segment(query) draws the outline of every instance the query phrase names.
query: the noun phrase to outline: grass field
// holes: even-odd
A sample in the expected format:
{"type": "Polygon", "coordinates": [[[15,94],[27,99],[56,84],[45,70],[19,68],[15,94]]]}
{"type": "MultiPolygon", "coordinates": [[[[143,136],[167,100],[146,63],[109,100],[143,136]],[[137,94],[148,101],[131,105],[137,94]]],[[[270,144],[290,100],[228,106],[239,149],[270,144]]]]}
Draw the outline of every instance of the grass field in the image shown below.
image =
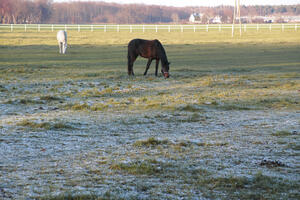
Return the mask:
{"type": "Polygon", "coordinates": [[[69,48],[66,55],[59,55],[55,32],[0,32],[0,199],[300,199],[300,193],[300,33],[295,31],[254,31],[232,38],[230,32],[189,33],[112,33],[70,31],[68,35],[69,48]],[[147,60],[140,58],[136,62],[134,68],[136,77],[127,77],[127,42],[133,38],[158,39],[164,44],[170,64],[170,79],[154,76],[154,63],[146,76],[142,76],[147,60]]]}

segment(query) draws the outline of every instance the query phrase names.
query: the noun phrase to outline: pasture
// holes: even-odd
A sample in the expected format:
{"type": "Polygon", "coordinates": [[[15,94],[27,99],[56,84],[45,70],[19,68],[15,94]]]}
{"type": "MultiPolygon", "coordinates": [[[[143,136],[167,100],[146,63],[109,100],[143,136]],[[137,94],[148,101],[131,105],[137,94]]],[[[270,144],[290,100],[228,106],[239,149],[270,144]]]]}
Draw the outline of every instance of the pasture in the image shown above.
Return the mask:
{"type": "Polygon", "coordinates": [[[59,55],[55,32],[17,32],[0,32],[0,199],[300,199],[300,190],[300,33],[295,31],[250,31],[232,38],[230,32],[166,33],[114,33],[69,31],[67,55],[59,55]],[[135,77],[127,77],[127,42],[134,38],[159,39],[164,46],[170,64],[170,79],[154,76],[154,62],[150,68],[147,76],[143,76],[147,60],[139,57],[134,66],[135,77]]]}

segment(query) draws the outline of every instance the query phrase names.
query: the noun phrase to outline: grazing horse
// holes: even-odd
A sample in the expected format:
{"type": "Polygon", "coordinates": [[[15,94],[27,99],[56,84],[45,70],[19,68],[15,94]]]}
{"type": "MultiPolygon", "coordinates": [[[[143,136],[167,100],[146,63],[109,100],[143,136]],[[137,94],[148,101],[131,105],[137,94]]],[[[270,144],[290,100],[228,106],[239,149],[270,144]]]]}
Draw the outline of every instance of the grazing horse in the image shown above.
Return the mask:
{"type": "Polygon", "coordinates": [[[57,40],[59,44],[59,53],[65,54],[66,53],[67,45],[67,35],[66,31],[62,30],[61,30],[57,32],[57,40]]]}
{"type": "Polygon", "coordinates": [[[157,77],[158,70],[159,60],[161,60],[162,66],[161,72],[165,78],[169,78],[169,67],[170,63],[169,63],[164,49],[160,41],[156,40],[155,40],[134,39],[129,42],[128,47],[128,75],[134,75],[133,68],[133,64],[137,57],[140,55],[141,57],[148,58],[148,61],[144,75],[146,75],[149,68],[151,64],[152,60],[156,59],[156,65],[155,74],[157,77]]]}

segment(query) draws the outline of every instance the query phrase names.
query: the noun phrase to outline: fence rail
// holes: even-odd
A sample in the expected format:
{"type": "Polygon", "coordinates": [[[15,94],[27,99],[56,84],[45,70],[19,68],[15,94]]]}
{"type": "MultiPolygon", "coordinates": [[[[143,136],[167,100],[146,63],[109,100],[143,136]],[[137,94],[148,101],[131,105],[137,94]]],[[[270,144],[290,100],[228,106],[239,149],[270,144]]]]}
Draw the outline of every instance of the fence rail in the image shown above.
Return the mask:
{"type": "Polygon", "coordinates": [[[241,30],[245,32],[249,30],[257,30],[255,31],[264,30],[268,30],[270,31],[275,30],[279,30],[283,31],[288,30],[292,30],[297,31],[298,28],[300,28],[298,24],[242,24],[241,26],[238,24],[233,25],[231,24],[211,24],[205,25],[201,24],[191,25],[116,25],[106,24],[88,25],[76,24],[78,25],[60,24],[0,24],[0,31],[25,31],[23,32],[30,31],[54,31],[61,30],[83,31],[87,31],[118,32],[124,31],[135,32],[144,32],[148,31],[157,32],[163,31],[166,32],[194,32],[207,31],[205,32],[213,31],[234,30],[241,30]]]}

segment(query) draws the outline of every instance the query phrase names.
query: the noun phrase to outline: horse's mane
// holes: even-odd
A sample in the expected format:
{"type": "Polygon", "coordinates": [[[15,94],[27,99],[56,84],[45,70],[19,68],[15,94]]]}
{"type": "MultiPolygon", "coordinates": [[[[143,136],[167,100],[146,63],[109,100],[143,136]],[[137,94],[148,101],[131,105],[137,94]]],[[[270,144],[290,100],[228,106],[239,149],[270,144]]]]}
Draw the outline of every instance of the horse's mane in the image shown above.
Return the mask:
{"type": "Polygon", "coordinates": [[[168,64],[168,61],[165,50],[163,46],[160,42],[159,40],[155,39],[154,41],[156,46],[158,47],[159,53],[158,51],[160,58],[161,56],[161,62],[164,64],[168,64]]]}

